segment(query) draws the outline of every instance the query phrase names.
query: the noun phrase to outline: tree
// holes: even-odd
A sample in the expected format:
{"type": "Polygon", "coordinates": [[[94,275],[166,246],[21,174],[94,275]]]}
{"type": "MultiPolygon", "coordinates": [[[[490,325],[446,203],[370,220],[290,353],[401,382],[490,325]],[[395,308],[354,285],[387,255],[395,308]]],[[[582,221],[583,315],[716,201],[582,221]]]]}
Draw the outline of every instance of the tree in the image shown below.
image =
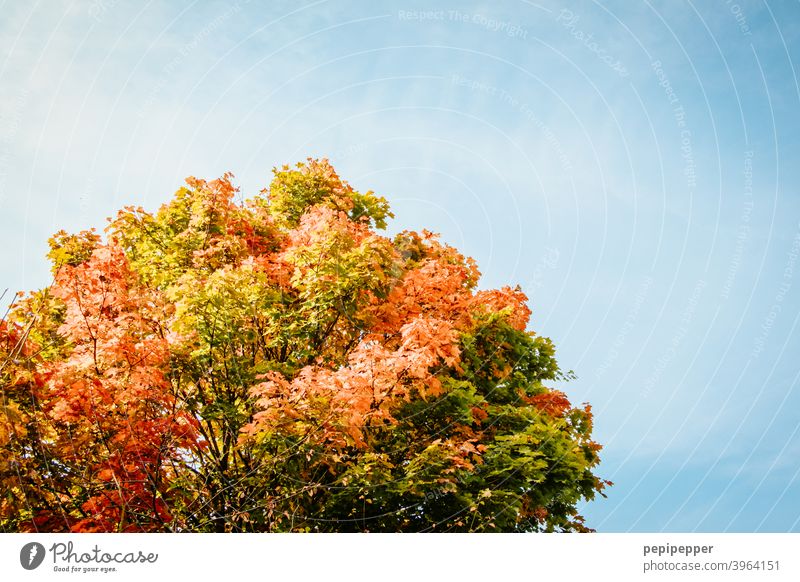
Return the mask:
{"type": "Polygon", "coordinates": [[[11,531],[588,531],[575,506],[602,493],[608,483],[594,475],[600,446],[591,439],[591,407],[573,407],[563,393],[544,384],[572,377],[558,368],[551,340],[527,330],[530,312],[521,289],[478,290],[478,266],[428,232],[403,232],[391,238],[380,233],[392,215],[385,199],[371,192],[359,193],[339,177],[325,159],[311,161],[275,170],[271,186],[252,199],[238,202],[231,174],[210,182],[193,178],[155,213],[128,206],[109,222],[104,240],[93,231],[55,234],[50,241],[54,280],[47,289],[18,297],[0,325],[2,400],[0,410],[0,525],[11,531]]]}

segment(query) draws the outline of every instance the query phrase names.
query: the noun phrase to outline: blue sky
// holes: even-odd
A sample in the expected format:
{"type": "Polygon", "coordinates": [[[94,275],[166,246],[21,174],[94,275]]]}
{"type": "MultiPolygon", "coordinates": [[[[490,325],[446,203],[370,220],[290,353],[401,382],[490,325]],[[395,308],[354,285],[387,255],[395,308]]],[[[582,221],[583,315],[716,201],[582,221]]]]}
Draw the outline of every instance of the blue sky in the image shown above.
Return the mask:
{"type": "Polygon", "coordinates": [[[563,387],[574,402],[591,401],[596,415],[596,437],[605,447],[601,474],[617,483],[605,498],[584,507],[589,524],[601,531],[800,531],[800,333],[800,199],[797,192],[800,89],[794,64],[800,55],[800,4],[756,1],[672,2],[366,2],[136,2],[93,0],[72,3],[17,2],[4,6],[0,28],[0,286],[16,290],[47,285],[46,239],[54,230],[99,227],[120,206],[134,204],[156,209],[190,175],[211,178],[231,170],[246,196],[266,186],[273,166],[324,155],[357,187],[387,196],[397,216],[390,230],[428,228],[479,260],[486,287],[520,283],[532,298],[533,329],[555,340],[563,367],[574,369],[579,379],[563,387]]]}

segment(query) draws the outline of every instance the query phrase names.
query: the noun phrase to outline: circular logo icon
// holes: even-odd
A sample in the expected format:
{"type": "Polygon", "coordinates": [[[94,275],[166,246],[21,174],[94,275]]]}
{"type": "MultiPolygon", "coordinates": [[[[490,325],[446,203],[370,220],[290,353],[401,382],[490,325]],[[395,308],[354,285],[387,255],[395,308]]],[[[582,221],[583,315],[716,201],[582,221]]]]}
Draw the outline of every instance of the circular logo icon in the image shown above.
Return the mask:
{"type": "Polygon", "coordinates": [[[45,549],[43,545],[37,542],[30,542],[23,546],[20,552],[20,562],[23,568],[27,570],[33,570],[40,566],[45,557],[45,549]]]}

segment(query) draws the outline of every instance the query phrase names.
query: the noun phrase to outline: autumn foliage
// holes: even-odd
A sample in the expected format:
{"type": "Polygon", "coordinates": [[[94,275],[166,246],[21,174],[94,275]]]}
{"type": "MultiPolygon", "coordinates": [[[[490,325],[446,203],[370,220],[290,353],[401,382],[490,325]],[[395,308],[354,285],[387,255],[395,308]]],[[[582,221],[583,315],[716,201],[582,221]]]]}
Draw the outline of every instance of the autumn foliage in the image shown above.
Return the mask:
{"type": "Polygon", "coordinates": [[[155,213],[128,206],[111,219],[103,239],[91,230],[74,235],[59,231],[50,241],[54,280],[48,288],[18,297],[0,324],[0,530],[17,531],[585,531],[576,504],[591,499],[608,484],[594,474],[600,446],[591,440],[591,407],[573,407],[563,393],[545,386],[545,382],[568,379],[558,368],[551,341],[528,330],[530,312],[521,289],[479,290],[477,265],[429,232],[403,232],[391,238],[381,233],[391,215],[386,200],[370,192],[361,194],[340,179],[325,159],[276,170],[270,187],[242,202],[228,175],[210,182],[193,178],[155,213]]]}

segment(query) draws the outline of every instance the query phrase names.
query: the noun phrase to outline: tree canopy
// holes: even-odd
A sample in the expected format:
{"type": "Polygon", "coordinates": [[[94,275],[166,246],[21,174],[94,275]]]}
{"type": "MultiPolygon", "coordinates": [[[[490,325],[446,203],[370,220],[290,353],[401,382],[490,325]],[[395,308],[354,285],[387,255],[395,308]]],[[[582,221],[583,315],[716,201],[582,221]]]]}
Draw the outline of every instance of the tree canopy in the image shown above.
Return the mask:
{"type": "Polygon", "coordinates": [[[0,531],[233,531],[237,532],[340,531],[587,531],[577,505],[600,494],[609,483],[595,475],[600,445],[593,441],[591,406],[574,407],[564,393],[545,384],[572,377],[559,369],[551,340],[528,330],[528,300],[520,288],[480,289],[478,265],[428,231],[382,235],[392,215],[386,200],[372,192],[360,193],[340,178],[326,160],[276,168],[269,188],[243,201],[228,174],[212,182],[193,178],[155,213],[129,206],[110,219],[103,238],[93,230],[72,234],[60,231],[49,240],[54,282],[46,289],[18,295],[0,325],[0,531]]]}

